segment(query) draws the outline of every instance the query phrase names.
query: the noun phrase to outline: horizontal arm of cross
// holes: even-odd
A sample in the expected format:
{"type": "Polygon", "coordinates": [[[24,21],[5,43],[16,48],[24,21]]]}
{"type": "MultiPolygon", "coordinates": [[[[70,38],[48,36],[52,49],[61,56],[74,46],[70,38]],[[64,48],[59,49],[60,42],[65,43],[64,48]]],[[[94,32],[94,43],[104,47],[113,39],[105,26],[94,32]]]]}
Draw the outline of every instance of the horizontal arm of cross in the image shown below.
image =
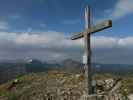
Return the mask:
{"type": "Polygon", "coordinates": [[[71,38],[71,40],[74,40],[82,38],[84,36],[84,32],[78,32],[80,33],[75,33],[71,38]]]}
{"type": "Polygon", "coordinates": [[[87,34],[91,33],[91,34],[96,32],[101,31],[110,27],[112,27],[112,21],[110,20],[108,20],[103,22],[99,24],[98,24],[90,29],[87,29],[86,31],[78,33],[71,37],[72,40],[75,40],[83,37],[84,35],[84,33],[89,33],[87,34]]]}

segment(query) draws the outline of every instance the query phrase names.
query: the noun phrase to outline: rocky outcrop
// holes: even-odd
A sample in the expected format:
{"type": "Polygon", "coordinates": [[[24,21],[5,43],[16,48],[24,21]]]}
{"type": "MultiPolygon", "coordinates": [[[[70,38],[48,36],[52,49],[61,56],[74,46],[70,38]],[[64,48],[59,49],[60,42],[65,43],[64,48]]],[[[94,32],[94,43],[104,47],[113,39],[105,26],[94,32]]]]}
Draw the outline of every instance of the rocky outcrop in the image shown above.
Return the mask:
{"type": "MultiPolygon", "coordinates": [[[[14,88],[9,90],[4,90],[4,92],[1,92],[1,87],[0,89],[0,93],[2,93],[0,96],[1,99],[2,97],[2,100],[98,100],[95,98],[99,98],[99,100],[127,100],[128,97],[122,93],[121,86],[118,82],[122,83],[122,80],[117,81],[119,80],[112,78],[104,78],[98,79],[94,78],[96,81],[96,90],[95,94],[91,95],[86,95],[85,88],[85,84],[84,75],[82,74],[75,74],[63,72],[55,71],[51,71],[46,74],[47,73],[40,73],[34,74],[34,73],[27,75],[24,76],[19,79],[19,83],[15,84],[14,88]],[[102,88],[99,87],[101,86],[102,88]],[[16,99],[11,99],[14,98],[16,99]]],[[[10,87],[8,86],[12,84],[7,84],[3,86],[6,87],[10,87]]]]}

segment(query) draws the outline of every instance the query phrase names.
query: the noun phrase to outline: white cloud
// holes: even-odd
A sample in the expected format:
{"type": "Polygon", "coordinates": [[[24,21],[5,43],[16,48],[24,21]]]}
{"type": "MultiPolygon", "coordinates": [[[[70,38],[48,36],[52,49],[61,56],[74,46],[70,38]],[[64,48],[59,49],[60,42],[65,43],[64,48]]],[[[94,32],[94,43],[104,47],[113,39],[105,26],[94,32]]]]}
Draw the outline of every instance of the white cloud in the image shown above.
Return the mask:
{"type": "Polygon", "coordinates": [[[24,33],[26,34],[17,35],[17,37],[15,41],[15,42],[19,44],[23,44],[27,45],[25,44],[29,45],[28,44],[32,45],[35,44],[33,45],[42,44],[44,43],[44,45],[47,41],[48,40],[44,37],[45,36],[41,37],[35,34],[31,35],[24,33]]]}
{"type": "Polygon", "coordinates": [[[117,2],[115,7],[113,11],[111,16],[116,19],[118,19],[127,15],[131,13],[133,13],[133,0],[118,0],[118,2],[117,2]]]}
{"type": "MultiPolygon", "coordinates": [[[[65,38],[64,34],[59,32],[44,32],[36,34],[24,33],[19,33],[21,34],[16,33],[0,32],[0,41],[4,41],[2,43],[6,42],[7,41],[11,41],[9,42],[14,43],[18,45],[25,45],[40,46],[57,47],[69,47],[67,48],[74,47],[81,47],[83,44],[83,40],[71,40],[67,38],[65,38]]],[[[91,39],[91,44],[93,48],[115,48],[117,46],[121,47],[125,47],[125,48],[133,46],[133,37],[128,37],[122,38],[114,37],[98,36],[93,36],[91,39]]]]}
{"type": "Polygon", "coordinates": [[[118,38],[111,37],[99,36],[94,36],[96,37],[92,37],[92,44],[93,48],[111,48],[115,47],[118,43],[118,38]]]}
{"type": "Polygon", "coordinates": [[[133,13],[133,0],[117,0],[113,8],[105,9],[102,17],[100,19],[99,17],[93,18],[93,22],[101,22],[103,20],[110,19],[117,20],[124,17],[133,13]]]}
{"type": "MultiPolygon", "coordinates": [[[[50,49],[48,50],[52,51],[56,50],[61,51],[63,52],[68,50],[67,49],[73,48],[77,48],[81,46],[81,42],[77,40],[78,41],[73,41],[64,37],[64,34],[59,32],[45,32],[33,34],[27,33],[14,33],[0,32],[0,51],[1,49],[3,50],[1,46],[6,46],[7,50],[9,50],[12,45],[16,45],[17,46],[13,48],[15,49],[16,51],[19,46],[19,49],[21,52],[20,48],[21,46],[23,50],[24,49],[23,46],[25,46],[27,50],[32,49],[31,51],[35,51],[37,48],[37,50],[39,49],[43,50],[50,49]],[[7,45],[4,45],[5,44],[7,45]]],[[[68,51],[70,51],[69,49],[68,51]]]]}
{"type": "MultiPolygon", "coordinates": [[[[67,38],[65,38],[63,33],[57,32],[45,32],[33,34],[27,33],[14,33],[0,32],[0,59],[5,58],[27,58],[29,57],[34,58],[38,58],[42,60],[61,60],[65,59],[70,58],[77,60],[81,60],[82,59],[83,51],[83,40],[71,40],[67,38]]],[[[121,38],[115,37],[97,36],[93,36],[91,39],[92,50],[94,58],[97,59],[94,61],[107,61],[107,58],[109,62],[113,61],[117,61],[121,62],[123,58],[125,62],[131,63],[131,59],[133,59],[132,51],[133,49],[133,37],[127,37],[121,38]]]]}
{"type": "Polygon", "coordinates": [[[32,45],[48,46],[50,47],[53,46],[67,46],[65,47],[69,46],[67,47],[72,46],[76,46],[80,45],[79,41],[73,41],[66,39],[65,38],[63,33],[57,32],[42,32],[44,33],[32,34],[25,33],[21,34],[16,34],[16,39],[14,40],[17,44],[32,45]]]}
{"type": "Polygon", "coordinates": [[[126,48],[124,49],[128,48],[132,49],[133,47],[133,37],[126,37],[122,38],[114,37],[98,36],[96,36],[92,38],[92,44],[93,48],[106,48],[104,49],[109,48],[126,48]]]}
{"type": "Polygon", "coordinates": [[[72,41],[65,38],[63,33],[57,32],[45,32],[33,34],[27,33],[16,33],[0,32],[0,59],[5,58],[9,58],[13,59],[18,58],[27,58],[29,57],[38,58],[42,60],[50,60],[48,59],[55,60],[62,60],[68,58],[69,58],[69,54],[71,59],[72,54],[74,54],[77,52],[79,53],[81,51],[79,48],[81,45],[80,41],[72,41]],[[74,50],[74,53],[73,52],[74,50]]]}
{"type": "Polygon", "coordinates": [[[133,45],[133,37],[126,37],[128,38],[120,39],[119,39],[118,43],[123,46],[128,47],[132,47],[133,45]]]}

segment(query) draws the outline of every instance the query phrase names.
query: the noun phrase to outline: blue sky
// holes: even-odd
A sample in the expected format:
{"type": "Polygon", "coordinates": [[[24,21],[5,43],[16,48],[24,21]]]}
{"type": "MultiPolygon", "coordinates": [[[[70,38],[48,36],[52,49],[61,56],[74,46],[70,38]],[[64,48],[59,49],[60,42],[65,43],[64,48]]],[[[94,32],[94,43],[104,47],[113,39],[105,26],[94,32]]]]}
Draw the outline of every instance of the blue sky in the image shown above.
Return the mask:
{"type": "Polygon", "coordinates": [[[133,27],[132,29],[133,23],[133,0],[0,0],[0,55],[0,59],[24,59],[35,58],[43,60],[48,60],[46,59],[52,60],[72,58],[73,59],[82,59],[83,51],[83,47],[82,40],[72,41],[68,39],[73,33],[83,31],[84,29],[84,10],[86,5],[90,5],[91,11],[92,25],[93,25],[106,19],[111,19],[113,22],[113,27],[109,29],[96,33],[92,38],[92,47],[94,50],[93,59],[94,57],[94,62],[113,63],[120,63],[126,61],[123,63],[132,63],[133,56],[132,52],[133,48],[132,49],[133,43],[133,27]],[[99,53],[99,49],[102,53],[99,53]],[[122,58],[119,61],[118,58],[122,58]]]}
{"type": "MultiPolygon", "coordinates": [[[[0,6],[0,18],[3,23],[4,26],[5,23],[5,28],[2,24],[0,29],[1,31],[16,32],[24,32],[28,30],[37,31],[55,31],[67,33],[76,32],[82,31],[84,28],[84,9],[87,4],[91,6],[93,22],[91,23],[96,24],[97,21],[108,18],[113,19],[113,17],[109,15],[114,12],[112,11],[116,12],[114,11],[120,8],[116,8],[117,3],[124,0],[99,0],[101,1],[95,0],[11,0],[0,0],[1,1],[0,6]]],[[[123,11],[125,14],[120,15],[116,20],[113,20],[113,28],[112,29],[107,31],[106,35],[106,31],[101,33],[105,33],[105,35],[122,36],[132,35],[132,27],[133,25],[132,20],[133,14],[129,12],[123,11]]]]}

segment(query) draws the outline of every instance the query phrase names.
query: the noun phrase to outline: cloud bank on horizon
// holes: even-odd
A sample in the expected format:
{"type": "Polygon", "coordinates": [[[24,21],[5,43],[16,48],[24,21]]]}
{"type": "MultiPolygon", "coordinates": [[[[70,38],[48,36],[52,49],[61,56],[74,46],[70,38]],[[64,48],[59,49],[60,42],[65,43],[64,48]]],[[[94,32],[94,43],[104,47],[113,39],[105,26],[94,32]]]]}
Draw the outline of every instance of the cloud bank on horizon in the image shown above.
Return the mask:
{"type": "MultiPolygon", "coordinates": [[[[14,33],[1,32],[0,35],[0,59],[7,58],[21,59],[34,58],[43,59],[44,61],[53,60],[60,61],[66,59],[70,59],[81,60],[83,53],[83,39],[73,41],[67,38],[64,38],[64,34],[63,33],[55,32],[45,32],[37,34],[23,33],[20,34],[14,33]]],[[[112,63],[115,61],[119,63],[132,63],[129,59],[133,57],[132,51],[133,49],[133,37],[129,37],[119,38],[115,37],[97,36],[92,36],[91,42],[93,57],[92,57],[94,62],[98,61],[99,62],[107,63],[112,63]],[[123,60],[125,62],[120,62],[123,60]]]]}

